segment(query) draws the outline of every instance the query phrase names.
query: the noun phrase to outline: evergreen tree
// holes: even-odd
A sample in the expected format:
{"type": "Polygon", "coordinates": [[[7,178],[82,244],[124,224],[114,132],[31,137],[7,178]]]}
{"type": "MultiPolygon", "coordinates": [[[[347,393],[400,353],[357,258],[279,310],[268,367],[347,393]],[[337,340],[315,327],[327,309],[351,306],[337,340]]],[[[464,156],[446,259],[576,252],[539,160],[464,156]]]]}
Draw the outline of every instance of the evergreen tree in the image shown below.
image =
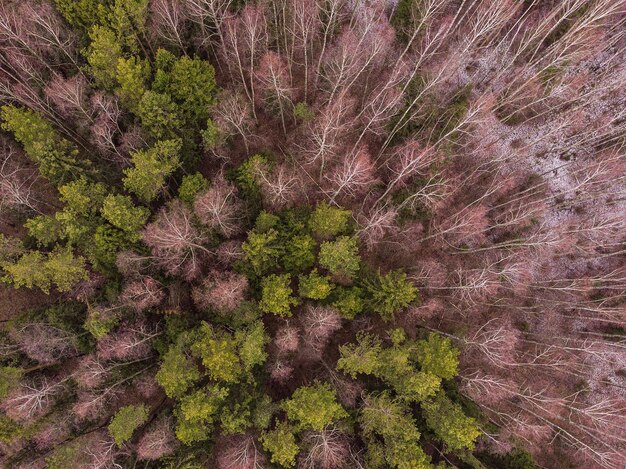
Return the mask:
{"type": "Polygon", "coordinates": [[[164,140],[158,142],[148,150],[140,150],[133,153],[132,158],[133,167],[124,170],[125,177],[123,182],[126,189],[134,193],[144,202],[150,202],[155,199],[164,188],[166,184],[166,179],[179,167],[181,143],[180,140],[164,140]]]}
{"type": "Polygon", "coordinates": [[[378,274],[375,280],[366,283],[366,289],[370,298],[370,304],[373,311],[379,314],[385,321],[389,321],[393,319],[395,313],[406,307],[412,302],[418,298],[418,290],[406,279],[406,274],[400,271],[392,271],[384,275],[378,274]]]}
{"type": "Polygon", "coordinates": [[[262,433],[261,440],[264,449],[270,453],[271,457],[271,462],[287,468],[295,466],[296,460],[296,456],[299,451],[295,436],[291,427],[285,421],[277,424],[273,430],[262,433]]]}
{"type": "Polygon", "coordinates": [[[291,281],[291,277],[288,273],[281,275],[270,275],[261,280],[262,294],[259,304],[260,310],[265,313],[269,313],[284,317],[292,316],[291,307],[298,305],[299,301],[292,294],[292,290],[290,285],[291,281]]]}
{"type": "Polygon", "coordinates": [[[120,447],[131,438],[135,430],[146,422],[148,418],[148,408],[144,405],[129,405],[118,410],[108,427],[109,432],[118,446],[120,447]]]}
{"type": "Polygon", "coordinates": [[[433,430],[435,434],[446,446],[450,450],[460,450],[464,448],[473,449],[475,441],[481,433],[476,424],[474,419],[465,415],[459,405],[453,402],[441,391],[434,399],[423,403],[422,404],[427,425],[433,430]]]}
{"type": "Polygon", "coordinates": [[[282,406],[286,413],[289,420],[296,422],[296,429],[312,429],[317,431],[321,431],[328,425],[336,421],[348,417],[347,413],[337,401],[337,396],[327,383],[317,383],[310,386],[304,386],[299,388],[292,394],[291,398],[285,401],[282,406]]]}
{"type": "Polygon", "coordinates": [[[84,174],[86,165],[78,160],[78,151],[70,142],[60,136],[50,123],[38,113],[29,109],[21,108],[11,105],[6,105],[1,108],[0,116],[2,120],[1,128],[12,133],[17,141],[22,144],[27,155],[38,164],[40,173],[54,184],[60,185],[84,174]]]}
{"type": "Polygon", "coordinates": [[[333,241],[323,242],[320,247],[319,260],[320,266],[326,269],[332,274],[343,279],[353,279],[360,267],[360,257],[358,251],[357,239],[346,236],[342,236],[333,241]]]}

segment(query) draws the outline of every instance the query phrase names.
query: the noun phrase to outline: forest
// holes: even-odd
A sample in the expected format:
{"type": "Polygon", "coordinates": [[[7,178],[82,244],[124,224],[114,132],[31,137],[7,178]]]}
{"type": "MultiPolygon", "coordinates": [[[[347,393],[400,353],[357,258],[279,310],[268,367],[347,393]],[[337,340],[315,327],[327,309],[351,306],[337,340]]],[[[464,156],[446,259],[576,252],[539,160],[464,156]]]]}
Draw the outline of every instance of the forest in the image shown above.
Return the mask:
{"type": "Polygon", "coordinates": [[[11,469],[589,469],[626,467],[626,4],[623,0],[0,0],[0,467],[11,469]]]}

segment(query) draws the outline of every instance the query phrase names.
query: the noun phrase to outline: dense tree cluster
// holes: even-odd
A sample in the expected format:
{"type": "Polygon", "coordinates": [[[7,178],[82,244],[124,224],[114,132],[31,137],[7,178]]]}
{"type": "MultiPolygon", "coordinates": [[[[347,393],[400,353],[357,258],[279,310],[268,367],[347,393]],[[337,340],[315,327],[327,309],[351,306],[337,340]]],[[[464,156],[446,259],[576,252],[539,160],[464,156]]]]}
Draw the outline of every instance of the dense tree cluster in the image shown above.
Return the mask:
{"type": "Polygon", "coordinates": [[[0,465],[19,468],[215,467],[221,469],[301,468],[312,469],[372,468],[427,469],[453,467],[526,469],[567,465],[620,469],[626,462],[625,406],[626,264],[624,65],[626,10],[621,0],[355,0],[4,0],[0,8],[0,465]]]}

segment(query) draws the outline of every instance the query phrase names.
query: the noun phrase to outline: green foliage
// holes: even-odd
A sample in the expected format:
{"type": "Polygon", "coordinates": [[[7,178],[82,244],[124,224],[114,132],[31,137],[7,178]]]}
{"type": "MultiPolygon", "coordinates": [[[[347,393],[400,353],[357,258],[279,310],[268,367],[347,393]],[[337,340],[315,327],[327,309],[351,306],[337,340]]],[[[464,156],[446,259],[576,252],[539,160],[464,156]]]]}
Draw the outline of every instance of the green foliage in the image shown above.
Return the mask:
{"type": "Polygon", "coordinates": [[[157,139],[171,138],[176,135],[176,131],[183,126],[179,116],[178,106],[174,103],[169,95],[147,90],[143,95],[138,105],[137,113],[141,121],[142,125],[151,135],[157,139]]]}
{"type": "Polygon", "coordinates": [[[86,271],[84,258],[79,256],[74,256],[70,247],[66,248],[56,247],[48,256],[44,266],[45,271],[49,278],[51,283],[55,284],[58,291],[63,292],[69,291],[78,281],[87,279],[88,275],[86,271]]]}
{"type": "Polygon", "coordinates": [[[128,59],[123,58],[119,58],[116,65],[116,78],[118,86],[115,90],[123,104],[130,110],[134,112],[138,112],[139,104],[146,90],[146,84],[150,76],[150,67],[148,62],[140,60],[133,56],[128,59]]]}
{"type": "Polygon", "coordinates": [[[180,402],[180,408],[181,414],[185,420],[192,421],[197,421],[212,422],[224,400],[228,394],[227,388],[216,386],[212,386],[204,390],[198,390],[182,398],[180,402]]]}
{"type": "Polygon", "coordinates": [[[23,255],[14,263],[5,263],[1,266],[5,270],[5,275],[2,280],[6,282],[12,283],[15,288],[19,288],[23,287],[30,288],[39,288],[46,292],[50,291],[50,279],[45,270],[45,258],[43,254],[37,251],[32,251],[23,255]]]}
{"type": "Polygon", "coordinates": [[[303,275],[299,276],[299,295],[304,298],[318,300],[322,300],[329,296],[333,289],[333,286],[330,282],[328,277],[319,275],[316,268],[307,275],[303,275]]]}
{"type": "Polygon", "coordinates": [[[201,323],[198,338],[191,347],[192,354],[201,359],[202,363],[211,379],[227,383],[236,383],[250,374],[254,367],[263,363],[266,359],[267,355],[264,349],[268,341],[262,322],[256,322],[243,329],[238,330],[234,334],[215,327],[205,322],[201,323]]]}
{"type": "Polygon", "coordinates": [[[23,375],[23,370],[20,368],[9,366],[2,366],[0,369],[0,399],[5,399],[10,393],[10,392],[17,388],[21,379],[23,375]]]}
{"type": "Polygon", "coordinates": [[[276,228],[280,221],[279,217],[275,215],[265,211],[261,211],[257,217],[255,223],[255,231],[259,233],[266,233],[271,229],[276,228]]]}
{"type": "Polygon", "coordinates": [[[366,283],[366,289],[370,298],[369,302],[373,311],[381,315],[384,321],[388,321],[393,319],[395,313],[406,307],[412,302],[418,298],[418,290],[408,281],[404,272],[395,270],[383,275],[378,274],[376,280],[366,283]]]}
{"type": "Polygon", "coordinates": [[[377,395],[370,395],[366,397],[365,404],[360,412],[359,423],[365,436],[371,441],[375,437],[382,437],[384,444],[382,450],[384,454],[384,459],[391,467],[423,469],[430,468],[430,459],[424,452],[419,444],[420,434],[406,404],[392,398],[388,392],[384,392],[377,395]]]}
{"type": "Polygon", "coordinates": [[[269,343],[269,338],[266,334],[262,321],[257,321],[244,330],[239,330],[235,332],[235,339],[238,344],[238,351],[245,373],[249,374],[255,366],[263,364],[267,358],[267,354],[264,347],[269,343]]]}
{"type": "Polygon", "coordinates": [[[137,239],[137,235],[131,235],[109,225],[104,224],[97,227],[94,233],[90,243],[83,248],[94,268],[103,271],[107,271],[113,268],[118,254],[121,251],[129,248],[133,241],[137,239]]]}
{"type": "Polygon", "coordinates": [[[60,136],[48,121],[38,113],[29,109],[16,107],[11,104],[1,107],[0,116],[2,120],[1,128],[13,134],[16,140],[22,144],[27,155],[38,164],[40,173],[55,184],[61,184],[76,178],[84,173],[85,165],[77,160],[78,151],[70,142],[60,136]]]}
{"type": "Polygon", "coordinates": [[[180,404],[175,414],[178,418],[176,433],[177,438],[183,443],[188,445],[194,442],[207,440],[210,436],[216,418],[220,409],[223,405],[228,393],[226,388],[219,386],[207,386],[206,388],[195,391],[181,399],[180,404]]]}
{"type": "Polygon", "coordinates": [[[422,406],[427,425],[433,430],[435,434],[446,446],[450,450],[460,450],[464,448],[473,449],[475,441],[481,434],[474,419],[465,415],[459,405],[449,400],[442,391],[433,400],[422,403],[422,406]]]}
{"type": "Polygon", "coordinates": [[[264,449],[270,453],[272,463],[277,464],[283,467],[294,467],[299,449],[292,429],[285,421],[277,424],[273,430],[261,433],[261,441],[264,449]]]}
{"type": "Polygon", "coordinates": [[[379,357],[382,350],[381,342],[379,338],[371,334],[359,332],[357,335],[357,344],[346,344],[339,347],[340,353],[340,357],[337,363],[337,369],[349,374],[352,378],[356,378],[359,373],[376,375],[382,364],[379,357]]]}
{"type": "Polygon", "coordinates": [[[44,215],[28,219],[25,225],[29,231],[30,235],[36,239],[39,245],[45,246],[59,240],[65,240],[70,244],[84,247],[90,243],[90,238],[102,220],[99,216],[100,211],[106,195],[106,187],[100,183],[93,183],[82,175],[80,178],[59,187],[60,199],[65,205],[63,209],[52,216],[44,215]]]}
{"type": "Polygon", "coordinates": [[[139,51],[140,40],[146,35],[146,23],[148,15],[148,8],[149,0],[114,0],[106,23],[110,25],[115,30],[118,40],[132,53],[136,55],[139,51]]]}
{"type": "Polygon", "coordinates": [[[18,259],[20,255],[24,253],[24,247],[22,242],[19,238],[8,236],[3,235],[5,234],[0,233],[0,268],[3,264],[1,263],[13,261],[18,259]]]}
{"type": "Polygon", "coordinates": [[[411,37],[414,30],[421,20],[420,7],[420,2],[413,0],[399,0],[394,11],[391,21],[398,35],[403,41],[407,41],[411,37]]]}
{"type": "Polygon", "coordinates": [[[298,272],[306,270],[312,267],[315,262],[315,252],[317,244],[313,238],[307,234],[302,234],[300,235],[296,235],[288,239],[284,244],[284,252],[282,258],[282,264],[287,271],[298,272]]]}
{"type": "Polygon", "coordinates": [[[144,202],[150,202],[156,198],[163,189],[166,183],[166,179],[178,168],[180,160],[181,141],[179,139],[158,141],[151,149],[135,151],[132,155],[132,159],[133,167],[124,170],[125,177],[123,181],[125,188],[135,194],[144,202]]]}
{"type": "Polygon", "coordinates": [[[127,196],[109,194],[104,200],[101,211],[103,218],[116,227],[130,234],[135,235],[141,229],[148,219],[150,212],[146,207],[136,206],[133,203],[131,198],[127,196]]]}
{"type": "Polygon", "coordinates": [[[311,109],[305,102],[298,102],[294,107],[294,117],[299,120],[303,122],[308,122],[312,120],[315,116],[314,112],[311,109]]]}
{"type": "Polygon", "coordinates": [[[119,409],[111,421],[108,427],[109,434],[111,435],[118,446],[120,447],[131,438],[135,430],[146,422],[148,418],[148,408],[144,405],[128,405],[119,409]]]}
{"type": "Polygon", "coordinates": [[[47,307],[43,312],[43,316],[48,324],[61,329],[72,332],[81,333],[83,332],[81,326],[85,319],[86,309],[84,303],[71,301],[65,301],[58,304],[47,307]]]}
{"type": "Polygon", "coordinates": [[[422,370],[435,375],[443,379],[450,379],[457,375],[459,361],[458,360],[459,350],[453,347],[449,338],[440,335],[435,333],[430,333],[427,340],[419,340],[416,347],[417,356],[422,370]]]}
{"type": "Polygon", "coordinates": [[[38,215],[27,220],[23,226],[27,229],[29,235],[36,240],[39,246],[46,246],[50,245],[64,237],[63,226],[54,216],[44,215],[38,215]]]}
{"type": "Polygon", "coordinates": [[[238,186],[244,195],[248,197],[258,197],[260,193],[259,178],[260,171],[266,171],[269,166],[268,160],[264,155],[256,154],[247,159],[238,169],[236,175],[236,181],[238,186]]]}
{"type": "Polygon", "coordinates": [[[0,442],[5,443],[10,443],[20,437],[23,433],[23,428],[19,424],[15,422],[11,419],[3,414],[0,414],[0,442]]]}
{"type": "Polygon", "coordinates": [[[254,400],[255,406],[253,412],[252,419],[254,427],[261,430],[266,429],[270,426],[272,416],[276,410],[277,406],[274,402],[271,397],[265,394],[263,394],[255,399],[254,400]]]}
{"type": "Polygon", "coordinates": [[[246,257],[246,260],[257,275],[261,275],[264,273],[277,267],[281,252],[280,246],[278,240],[278,231],[271,229],[265,233],[258,233],[255,231],[250,232],[246,241],[241,245],[246,257]]]}
{"type": "Polygon", "coordinates": [[[300,430],[305,429],[312,429],[316,431],[321,431],[328,425],[349,415],[337,401],[337,397],[335,391],[331,389],[329,384],[325,383],[317,383],[310,386],[304,386],[299,388],[292,394],[291,398],[282,403],[282,407],[290,420],[297,422],[296,429],[300,430]]]}
{"type": "Polygon", "coordinates": [[[84,328],[89,332],[90,332],[95,339],[100,339],[106,336],[119,322],[119,318],[115,316],[109,317],[104,317],[97,311],[92,311],[84,324],[84,328]]]}
{"type": "Polygon", "coordinates": [[[163,357],[161,365],[156,375],[156,380],[164,389],[167,396],[171,398],[176,398],[180,397],[195,383],[200,379],[200,373],[197,367],[178,344],[171,347],[163,357]]]}
{"type": "Polygon", "coordinates": [[[157,53],[157,69],[152,89],[157,92],[169,94],[180,109],[180,115],[186,125],[199,128],[209,119],[209,108],[214,103],[216,92],[216,84],[214,68],[209,62],[196,57],[192,58],[185,56],[176,59],[168,52],[160,50],[157,53]]]}
{"type": "Polygon", "coordinates": [[[6,273],[2,280],[10,283],[16,288],[24,287],[29,288],[39,288],[46,293],[49,293],[51,286],[55,285],[58,291],[63,292],[69,291],[75,283],[88,278],[83,257],[73,255],[71,248],[58,246],[46,256],[37,251],[32,251],[25,254],[13,263],[3,263],[2,267],[6,273]]]}
{"type": "Polygon", "coordinates": [[[416,349],[421,343],[412,341],[404,342],[397,331],[391,333],[394,343],[392,347],[383,348],[380,339],[370,334],[357,334],[357,344],[347,344],[340,346],[340,357],[336,367],[355,378],[358,374],[366,374],[376,376],[390,385],[402,399],[420,402],[434,395],[439,389],[441,382],[441,378],[434,374],[423,370],[419,370],[414,358],[416,349]]]}
{"type": "Polygon", "coordinates": [[[202,359],[202,363],[211,379],[228,383],[232,383],[238,381],[242,370],[237,351],[237,342],[232,335],[203,322],[201,325],[201,335],[199,340],[193,344],[192,351],[194,355],[202,359]]]}
{"type": "Polygon", "coordinates": [[[117,70],[118,62],[122,57],[122,49],[116,37],[115,32],[106,27],[95,25],[89,32],[90,44],[88,48],[84,53],[92,75],[97,85],[107,90],[112,90],[117,83],[117,70]]]}
{"type": "Polygon", "coordinates": [[[205,129],[201,130],[201,134],[203,145],[206,150],[212,150],[223,144],[225,139],[223,134],[213,120],[209,118],[207,121],[205,129]]]}
{"type": "Polygon", "coordinates": [[[348,319],[352,319],[362,312],[364,307],[363,290],[358,287],[352,287],[348,288],[342,287],[335,288],[335,298],[332,304],[334,308],[336,308],[342,316],[348,319]]]}
{"type": "Polygon", "coordinates": [[[292,295],[292,290],[290,285],[291,281],[291,274],[284,274],[282,275],[271,275],[263,278],[261,282],[262,292],[262,296],[259,305],[260,310],[265,313],[269,313],[284,317],[289,317],[292,315],[291,306],[296,306],[299,302],[297,298],[292,295]]]}
{"type": "Polygon", "coordinates": [[[318,204],[309,221],[309,227],[313,233],[317,238],[327,240],[332,238],[347,231],[349,221],[351,217],[351,211],[330,206],[325,202],[318,204]]]}
{"type": "Polygon", "coordinates": [[[103,13],[109,6],[111,0],[53,0],[57,9],[65,19],[73,28],[78,30],[82,33],[86,33],[91,27],[103,21],[103,13]]]}
{"type": "Polygon", "coordinates": [[[47,469],[65,469],[71,467],[75,467],[78,462],[81,455],[81,448],[80,441],[71,441],[69,443],[56,447],[45,460],[47,469]]]}
{"type": "Polygon", "coordinates": [[[70,211],[72,216],[94,216],[100,208],[103,202],[107,192],[106,187],[100,183],[93,183],[85,177],[82,177],[77,180],[67,183],[59,188],[60,200],[66,205],[65,210],[70,211]]]}
{"type": "Polygon", "coordinates": [[[328,241],[321,244],[319,256],[319,264],[335,276],[346,279],[353,279],[360,267],[360,257],[358,251],[357,239],[346,236],[342,236],[333,241],[328,241]]]}
{"type": "Polygon", "coordinates": [[[529,452],[522,450],[516,449],[506,454],[491,454],[479,453],[478,458],[490,468],[493,469],[536,469],[540,468],[535,463],[532,456],[529,452]]]}
{"type": "Polygon", "coordinates": [[[209,188],[209,182],[201,173],[198,172],[184,176],[178,191],[178,198],[189,205],[193,204],[196,197],[200,192],[203,192],[209,188]]]}
{"type": "Polygon", "coordinates": [[[222,433],[226,435],[241,433],[245,432],[251,425],[251,414],[248,399],[244,400],[238,398],[237,402],[232,402],[230,406],[222,409],[220,416],[220,428],[222,433]]]}

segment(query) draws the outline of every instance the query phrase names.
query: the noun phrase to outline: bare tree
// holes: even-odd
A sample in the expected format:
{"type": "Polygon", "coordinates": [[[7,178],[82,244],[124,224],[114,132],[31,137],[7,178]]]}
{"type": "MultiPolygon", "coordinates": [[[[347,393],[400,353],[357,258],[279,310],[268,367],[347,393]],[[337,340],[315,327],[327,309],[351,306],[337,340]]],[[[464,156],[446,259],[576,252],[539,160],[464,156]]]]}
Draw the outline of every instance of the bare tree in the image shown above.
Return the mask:
{"type": "Polygon", "coordinates": [[[137,455],[140,460],[157,460],[174,452],[178,445],[177,440],[173,431],[173,423],[171,418],[167,417],[160,417],[148,426],[144,433],[141,436],[137,444],[137,455]]]}
{"type": "Polygon", "coordinates": [[[287,131],[286,126],[287,119],[291,120],[291,116],[293,108],[293,97],[294,93],[291,86],[286,61],[278,54],[272,51],[268,51],[262,57],[258,68],[255,74],[255,78],[258,83],[257,97],[263,104],[266,110],[272,113],[277,113],[280,117],[284,135],[287,131]]]}
{"type": "Polygon", "coordinates": [[[233,185],[227,182],[223,175],[219,175],[213,182],[211,188],[197,197],[194,206],[194,210],[200,221],[205,225],[226,237],[231,237],[241,232],[243,228],[243,223],[245,219],[245,214],[244,205],[238,197],[236,189],[233,185]]]}
{"type": "Polygon", "coordinates": [[[147,276],[127,283],[123,289],[119,298],[121,303],[127,305],[140,312],[158,306],[164,300],[165,296],[162,285],[151,277],[147,276]]]}
{"type": "Polygon", "coordinates": [[[183,52],[186,50],[185,41],[186,23],[189,17],[188,7],[186,3],[181,0],[153,0],[151,4],[151,27],[153,35],[169,44],[173,45],[183,52]]]}
{"type": "Polygon", "coordinates": [[[191,211],[179,201],[175,201],[168,207],[161,209],[155,220],[144,228],[142,238],[151,249],[157,264],[169,274],[182,274],[185,278],[192,279],[198,277],[205,259],[211,252],[202,245],[204,237],[193,224],[191,211]]]}
{"type": "Polygon", "coordinates": [[[248,282],[246,277],[232,272],[227,272],[211,271],[204,279],[201,285],[193,290],[193,298],[196,305],[203,309],[214,309],[221,313],[228,313],[234,311],[241,303],[245,298],[246,292],[248,288],[248,282]]]}
{"type": "Polygon", "coordinates": [[[217,457],[217,464],[219,469],[263,469],[265,466],[265,458],[258,445],[256,437],[250,434],[239,434],[228,438],[218,446],[217,457]]]}

